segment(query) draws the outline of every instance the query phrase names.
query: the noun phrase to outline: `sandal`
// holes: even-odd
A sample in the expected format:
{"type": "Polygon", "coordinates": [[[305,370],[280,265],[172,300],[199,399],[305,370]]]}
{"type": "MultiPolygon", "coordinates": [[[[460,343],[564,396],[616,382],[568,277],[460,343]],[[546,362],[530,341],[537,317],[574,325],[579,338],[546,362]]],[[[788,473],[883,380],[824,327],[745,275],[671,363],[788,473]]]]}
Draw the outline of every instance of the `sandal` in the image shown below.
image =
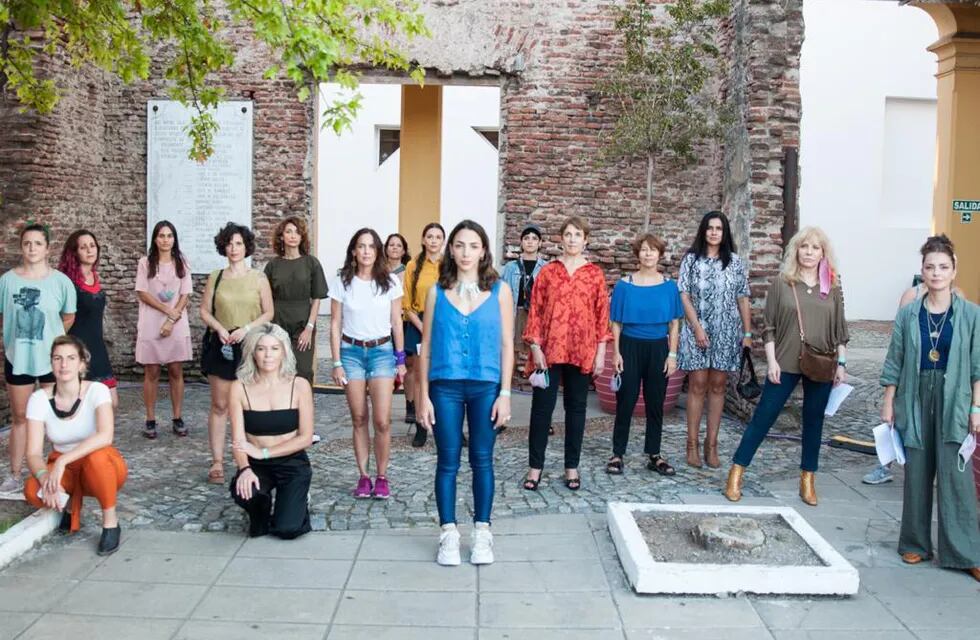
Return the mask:
{"type": "Polygon", "coordinates": [[[223,484],[224,478],[223,462],[219,461],[213,461],[209,469],[207,476],[207,482],[213,484],[223,484]]]}
{"type": "Polygon", "coordinates": [[[651,455],[647,467],[649,470],[654,471],[663,476],[673,476],[676,472],[674,468],[663,457],[659,455],[651,455]]]}
{"type": "Polygon", "coordinates": [[[155,440],[158,436],[156,426],[156,420],[146,420],[142,435],[146,438],[151,440],[155,440]]]}
{"type": "Polygon", "coordinates": [[[541,472],[539,472],[538,478],[534,479],[530,477],[530,472],[528,472],[523,481],[522,486],[524,490],[533,491],[537,491],[539,484],[541,480],[541,472]]]}
{"type": "Polygon", "coordinates": [[[172,428],[174,433],[179,437],[185,437],[188,435],[189,431],[181,417],[177,417],[172,419],[172,428]]]}
{"type": "Polygon", "coordinates": [[[607,462],[605,472],[610,475],[622,475],[624,466],[622,458],[613,455],[607,462]]]}
{"type": "Polygon", "coordinates": [[[574,491],[578,491],[581,487],[581,477],[577,476],[572,478],[566,476],[564,479],[564,483],[566,487],[570,490],[574,491]]]}

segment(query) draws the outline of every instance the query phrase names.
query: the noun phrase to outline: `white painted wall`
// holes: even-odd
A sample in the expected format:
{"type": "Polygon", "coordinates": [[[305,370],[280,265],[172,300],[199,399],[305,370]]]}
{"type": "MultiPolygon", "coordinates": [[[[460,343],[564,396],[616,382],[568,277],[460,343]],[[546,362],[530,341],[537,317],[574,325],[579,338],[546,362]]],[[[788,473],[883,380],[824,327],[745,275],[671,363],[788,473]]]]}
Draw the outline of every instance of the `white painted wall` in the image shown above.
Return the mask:
{"type": "MultiPolygon", "coordinates": [[[[398,228],[399,170],[400,152],[396,152],[378,167],[378,127],[400,127],[401,87],[395,84],[361,84],[359,91],[363,97],[362,107],[351,128],[338,136],[330,129],[320,131],[317,152],[317,255],[328,277],[342,266],[347,245],[354,232],[363,227],[373,227],[383,239],[398,228]]],[[[336,84],[323,84],[320,89],[320,108],[318,112],[318,125],[324,108],[334,100],[340,90],[336,84]]],[[[321,306],[321,313],[329,313],[329,304],[321,306]]]]}
{"type": "MultiPolygon", "coordinates": [[[[443,90],[441,195],[441,222],[448,232],[460,221],[468,218],[479,222],[487,232],[493,252],[497,251],[498,167],[498,151],[480,134],[472,128],[500,128],[500,91],[498,87],[456,86],[445,86],[443,90]]],[[[494,259],[497,263],[500,257],[495,254],[494,259]]]]}
{"type": "Polygon", "coordinates": [[[801,95],[802,99],[800,225],[819,225],[829,234],[838,257],[844,283],[847,314],[850,319],[893,319],[898,298],[919,269],[918,248],[930,231],[935,162],[936,57],[925,49],[938,38],[934,23],[923,11],[896,3],[871,0],[804,0],[805,37],[801,60],[801,95]]]}

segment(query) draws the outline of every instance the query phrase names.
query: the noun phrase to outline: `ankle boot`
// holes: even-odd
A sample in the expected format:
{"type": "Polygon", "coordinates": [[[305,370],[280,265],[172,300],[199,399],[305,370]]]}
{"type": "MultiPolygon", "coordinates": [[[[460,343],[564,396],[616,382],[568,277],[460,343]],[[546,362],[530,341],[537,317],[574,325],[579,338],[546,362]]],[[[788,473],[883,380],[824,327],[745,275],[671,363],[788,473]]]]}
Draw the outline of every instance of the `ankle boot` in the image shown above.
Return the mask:
{"type": "Polygon", "coordinates": [[[817,505],[817,497],[815,489],[815,476],[814,472],[806,471],[801,471],[800,480],[800,488],[799,492],[801,500],[812,507],[817,505]]]}
{"type": "Polygon", "coordinates": [[[729,500],[735,502],[739,501],[742,496],[742,485],[745,468],[738,464],[733,464],[729,472],[726,486],[722,494],[729,500]]]}
{"type": "Polygon", "coordinates": [[[699,445],[697,437],[696,435],[693,439],[688,436],[686,448],[686,461],[688,466],[698,468],[702,468],[702,463],[699,450],[699,445]]]}
{"type": "Polygon", "coordinates": [[[704,449],[705,463],[708,467],[716,469],[720,467],[720,462],[718,454],[718,444],[717,439],[718,433],[716,429],[713,434],[710,428],[709,429],[704,442],[704,449]]]}

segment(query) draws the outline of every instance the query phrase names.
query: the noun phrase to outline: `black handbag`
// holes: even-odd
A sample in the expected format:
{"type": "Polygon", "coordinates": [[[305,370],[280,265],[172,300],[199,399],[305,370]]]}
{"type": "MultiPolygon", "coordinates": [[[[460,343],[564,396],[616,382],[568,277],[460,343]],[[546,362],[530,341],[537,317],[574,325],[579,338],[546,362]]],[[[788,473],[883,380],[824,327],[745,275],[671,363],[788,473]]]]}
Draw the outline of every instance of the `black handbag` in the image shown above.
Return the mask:
{"type": "Polygon", "coordinates": [[[751,354],[751,349],[748,347],[743,347],[740,368],[736,389],[739,395],[745,399],[749,400],[753,400],[761,394],[761,387],[757,379],[751,354]]]}
{"type": "MultiPolygon", "coordinates": [[[[200,367],[203,374],[209,375],[208,364],[214,356],[214,351],[221,348],[217,343],[217,335],[207,324],[203,335],[200,353],[200,367]]],[[[212,294],[211,307],[211,313],[214,314],[215,310],[215,301],[217,289],[223,274],[223,269],[220,269],[216,278],[212,294]]]]}

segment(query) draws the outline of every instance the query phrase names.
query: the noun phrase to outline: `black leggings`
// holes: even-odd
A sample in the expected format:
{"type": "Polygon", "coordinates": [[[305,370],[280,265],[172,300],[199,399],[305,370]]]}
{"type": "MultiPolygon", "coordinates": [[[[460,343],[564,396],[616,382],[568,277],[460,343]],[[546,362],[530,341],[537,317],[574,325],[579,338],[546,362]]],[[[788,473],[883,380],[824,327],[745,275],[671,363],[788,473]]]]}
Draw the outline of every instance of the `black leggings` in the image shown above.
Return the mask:
{"type": "Polygon", "coordinates": [[[667,378],[664,372],[664,366],[668,351],[668,342],[666,338],[654,340],[638,339],[620,335],[620,351],[625,365],[621,377],[621,386],[617,394],[615,423],[613,437],[613,456],[624,457],[628,441],[633,411],[638,400],[641,383],[644,397],[646,420],[644,451],[647,455],[660,455],[663,424],[663,403],[667,385],[667,378]]]}
{"type": "Polygon", "coordinates": [[[249,458],[249,466],[259,479],[259,488],[253,489],[252,498],[246,501],[237,494],[236,483],[241,471],[231,480],[230,490],[234,501],[248,513],[250,521],[249,536],[254,537],[270,534],[286,539],[294,539],[310,531],[311,527],[307,502],[312,473],[309,458],[304,450],[288,456],[263,460],[249,458]],[[275,489],[275,501],[271,496],[275,489]]]}
{"type": "Polygon", "coordinates": [[[564,467],[568,469],[578,468],[584,434],[587,399],[591,374],[582,372],[576,365],[564,364],[555,364],[549,368],[550,383],[547,389],[533,388],[529,435],[529,466],[534,469],[543,469],[548,439],[548,433],[557,399],[559,383],[564,386],[565,434],[564,467]]]}

